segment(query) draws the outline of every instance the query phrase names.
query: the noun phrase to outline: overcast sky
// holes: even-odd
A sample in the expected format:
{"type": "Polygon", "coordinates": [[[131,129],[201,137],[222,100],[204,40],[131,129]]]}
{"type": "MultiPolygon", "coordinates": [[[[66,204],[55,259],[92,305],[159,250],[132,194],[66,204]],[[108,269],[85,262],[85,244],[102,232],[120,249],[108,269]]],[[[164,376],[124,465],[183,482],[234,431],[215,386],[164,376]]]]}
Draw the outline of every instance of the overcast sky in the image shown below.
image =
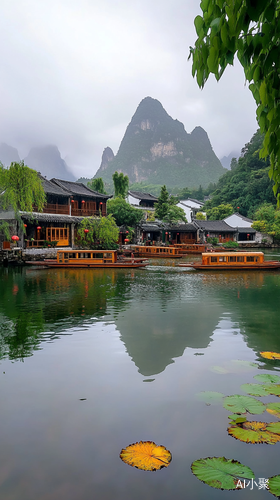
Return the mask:
{"type": "Polygon", "coordinates": [[[191,74],[191,62],[187,61],[190,45],[194,45],[196,36],[193,24],[194,18],[200,11],[198,0],[1,0],[0,13],[0,63],[1,67],[0,90],[1,108],[0,123],[0,141],[18,148],[21,157],[25,157],[31,147],[49,144],[55,144],[75,175],[92,177],[100,165],[102,153],[106,146],[110,146],[116,154],[127,126],[139,103],[144,97],[149,96],[159,100],[169,115],[183,123],[188,134],[197,126],[202,126],[206,131],[218,157],[229,154],[233,150],[240,150],[257,129],[255,114],[255,105],[239,63],[227,69],[219,84],[212,76],[201,92],[191,74]]]}

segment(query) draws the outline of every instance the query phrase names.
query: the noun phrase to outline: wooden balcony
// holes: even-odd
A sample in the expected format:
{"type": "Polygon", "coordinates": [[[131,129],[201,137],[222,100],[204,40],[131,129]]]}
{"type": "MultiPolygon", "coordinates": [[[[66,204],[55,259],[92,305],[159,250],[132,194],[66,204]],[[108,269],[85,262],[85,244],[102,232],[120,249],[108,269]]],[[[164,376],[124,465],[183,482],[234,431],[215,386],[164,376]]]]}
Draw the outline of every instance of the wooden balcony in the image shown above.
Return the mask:
{"type": "MultiPolygon", "coordinates": [[[[80,209],[74,206],[70,206],[65,204],[64,205],[60,204],[53,204],[47,203],[43,209],[43,213],[54,214],[59,214],[64,215],[62,214],[70,215],[70,207],[71,209],[71,215],[76,216],[83,217],[96,216],[100,216],[100,211],[95,209],[91,207],[85,207],[80,209]]],[[[106,217],[106,206],[102,208],[101,215],[106,217]]],[[[38,211],[38,208],[35,206],[32,207],[34,212],[38,211]]]]}

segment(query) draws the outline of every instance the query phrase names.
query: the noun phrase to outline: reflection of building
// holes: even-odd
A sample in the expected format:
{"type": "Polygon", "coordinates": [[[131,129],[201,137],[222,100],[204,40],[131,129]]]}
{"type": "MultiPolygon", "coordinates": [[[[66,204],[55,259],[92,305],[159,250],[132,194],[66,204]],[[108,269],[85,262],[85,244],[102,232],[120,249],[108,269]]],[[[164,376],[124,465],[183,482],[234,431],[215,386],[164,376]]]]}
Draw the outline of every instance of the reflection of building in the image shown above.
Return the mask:
{"type": "MultiPolygon", "coordinates": [[[[40,176],[47,200],[42,213],[38,212],[34,205],[32,212],[19,212],[20,217],[25,226],[25,235],[18,223],[14,211],[0,213],[0,220],[6,220],[10,225],[11,230],[20,237],[19,241],[20,247],[33,247],[37,248],[54,244],[53,242],[57,242],[57,246],[72,246],[74,243],[74,234],[75,228],[82,218],[90,216],[106,215],[107,211],[106,207],[107,199],[111,197],[94,191],[84,185],[85,184],[56,179],[48,180],[40,176]]],[[[5,242],[4,246],[9,247],[9,242],[5,242]]]]}

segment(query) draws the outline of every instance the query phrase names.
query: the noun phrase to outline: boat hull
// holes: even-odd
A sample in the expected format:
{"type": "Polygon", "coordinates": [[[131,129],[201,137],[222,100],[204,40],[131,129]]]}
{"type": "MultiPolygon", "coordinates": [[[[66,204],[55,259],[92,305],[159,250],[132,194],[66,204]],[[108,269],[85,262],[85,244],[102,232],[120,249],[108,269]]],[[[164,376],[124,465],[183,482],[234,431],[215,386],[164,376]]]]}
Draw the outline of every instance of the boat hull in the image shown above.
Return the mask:
{"type": "Polygon", "coordinates": [[[51,268],[105,268],[135,268],[146,267],[148,264],[148,262],[133,262],[135,263],[130,262],[102,263],[74,263],[76,264],[58,263],[57,261],[51,262],[46,260],[44,261],[27,261],[26,264],[31,265],[44,267],[51,268]]]}
{"type": "Polygon", "coordinates": [[[198,270],[212,271],[217,270],[221,271],[226,270],[232,271],[237,270],[250,270],[254,271],[259,270],[263,270],[280,269],[280,262],[276,261],[270,262],[268,261],[263,263],[255,265],[245,265],[247,264],[239,265],[206,265],[201,263],[183,264],[179,264],[180,267],[192,268],[198,270]]]}

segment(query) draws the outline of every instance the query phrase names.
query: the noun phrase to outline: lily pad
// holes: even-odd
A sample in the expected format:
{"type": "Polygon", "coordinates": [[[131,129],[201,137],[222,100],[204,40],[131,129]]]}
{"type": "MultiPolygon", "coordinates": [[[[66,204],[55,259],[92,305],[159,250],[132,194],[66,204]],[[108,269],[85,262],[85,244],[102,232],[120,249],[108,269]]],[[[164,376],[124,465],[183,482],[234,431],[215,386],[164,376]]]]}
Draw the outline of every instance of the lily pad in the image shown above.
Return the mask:
{"type": "Polygon", "coordinates": [[[280,376],[276,375],[266,374],[261,374],[253,376],[255,379],[261,382],[268,383],[280,383],[280,376]]]}
{"type": "Polygon", "coordinates": [[[253,471],[248,467],[233,459],[227,459],[224,457],[209,457],[196,460],[192,463],[191,468],[192,472],[198,479],[212,487],[218,489],[233,490],[237,489],[237,485],[241,478],[246,479],[251,479],[255,477],[253,471]]]}
{"type": "Polygon", "coordinates": [[[197,394],[197,398],[201,401],[203,401],[207,404],[214,404],[221,403],[223,398],[225,397],[225,395],[219,392],[211,391],[204,391],[197,394]]]}
{"type": "Polygon", "coordinates": [[[242,414],[232,414],[234,415],[229,415],[228,418],[233,422],[238,423],[245,422],[247,420],[246,415],[247,414],[240,415],[242,414]]]}
{"type": "Polygon", "coordinates": [[[269,394],[266,389],[266,385],[256,384],[252,383],[249,383],[241,385],[241,389],[248,394],[252,395],[253,396],[257,396],[261,397],[264,396],[268,396],[269,394]]]}
{"type": "Polygon", "coordinates": [[[279,419],[280,419],[280,403],[268,403],[266,406],[266,411],[279,419]]]}
{"type": "Polygon", "coordinates": [[[269,489],[268,491],[275,496],[279,498],[280,496],[280,475],[276,475],[269,478],[268,479],[268,485],[269,489]]]}
{"type": "Polygon", "coordinates": [[[276,360],[280,360],[280,353],[273,352],[269,351],[264,351],[259,353],[261,354],[260,355],[265,358],[268,359],[276,360]]]}
{"type": "Polygon", "coordinates": [[[266,384],[262,387],[266,387],[267,394],[269,394],[274,395],[280,397],[280,384],[266,384]]]}
{"type": "Polygon", "coordinates": [[[269,424],[264,422],[250,421],[246,421],[246,422],[238,424],[233,425],[228,428],[228,433],[236,439],[248,443],[256,444],[257,443],[275,444],[280,441],[280,422],[269,424]]]}
{"type": "Polygon", "coordinates": [[[245,413],[247,412],[251,414],[260,414],[264,412],[266,408],[264,404],[260,401],[254,398],[249,396],[237,395],[227,396],[224,400],[223,407],[229,411],[236,413],[245,413]]]}
{"type": "Polygon", "coordinates": [[[120,457],[127,464],[142,470],[151,471],[155,471],[160,469],[164,467],[168,467],[171,461],[172,457],[171,452],[161,445],[157,445],[153,442],[149,441],[141,441],[136,443],[132,444],[121,450],[120,457]]]}

